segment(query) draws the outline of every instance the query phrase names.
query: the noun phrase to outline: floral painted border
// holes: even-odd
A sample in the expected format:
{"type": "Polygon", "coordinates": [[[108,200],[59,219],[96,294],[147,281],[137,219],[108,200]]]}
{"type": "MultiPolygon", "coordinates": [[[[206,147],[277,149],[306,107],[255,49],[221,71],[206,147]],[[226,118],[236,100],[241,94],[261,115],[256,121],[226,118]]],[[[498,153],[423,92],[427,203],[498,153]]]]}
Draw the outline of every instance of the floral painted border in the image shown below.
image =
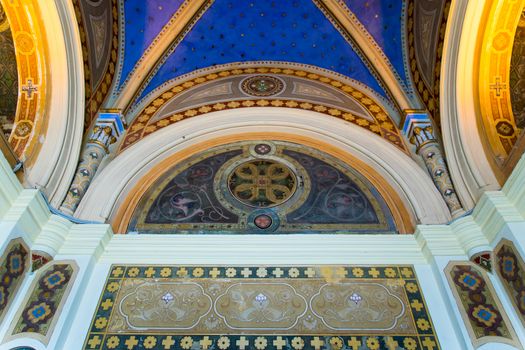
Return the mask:
{"type": "Polygon", "coordinates": [[[269,350],[292,349],[296,350],[307,349],[333,349],[372,350],[402,347],[408,350],[432,350],[440,348],[427,307],[413,268],[407,265],[383,266],[276,266],[272,267],[262,266],[154,266],[112,265],[83,347],[90,350],[123,349],[131,350],[146,349],[230,349],[246,349],[269,350]],[[123,279],[138,278],[155,280],[164,279],[208,279],[227,278],[241,281],[245,279],[302,279],[323,278],[329,281],[360,279],[399,281],[403,285],[418,332],[414,335],[403,334],[384,336],[359,332],[349,332],[343,336],[327,334],[321,335],[295,334],[284,334],[252,335],[248,333],[223,335],[189,334],[171,334],[167,332],[158,332],[108,333],[106,329],[123,279]]]}

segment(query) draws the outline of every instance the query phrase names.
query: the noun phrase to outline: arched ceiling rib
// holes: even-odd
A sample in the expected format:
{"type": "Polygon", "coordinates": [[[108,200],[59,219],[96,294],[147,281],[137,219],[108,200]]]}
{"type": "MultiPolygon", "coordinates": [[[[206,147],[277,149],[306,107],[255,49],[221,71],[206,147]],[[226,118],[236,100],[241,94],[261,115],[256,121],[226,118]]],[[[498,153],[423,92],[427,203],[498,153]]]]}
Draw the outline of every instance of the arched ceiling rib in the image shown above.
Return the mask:
{"type": "MultiPolygon", "coordinates": [[[[113,107],[121,109],[125,109],[138,91],[144,79],[146,79],[158,61],[173,44],[178,42],[181,38],[197,20],[211,2],[210,0],[186,0],[177,10],[148,47],[143,53],[117,94],[116,100],[110,99],[109,104],[113,107]]],[[[121,59],[121,65],[126,54],[125,43],[120,43],[124,48],[121,59]]],[[[142,40],[150,40],[145,35],[142,40]]],[[[126,26],[120,29],[126,31],[126,26]]]]}
{"type": "Polygon", "coordinates": [[[124,109],[167,81],[194,70],[225,63],[264,60],[304,63],[331,70],[347,76],[368,86],[380,94],[391,99],[400,110],[417,107],[410,99],[404,69],[402,32],[403,2],[376,0],[357,5],[334,0],[296,1],[261,1],[239,2],[224,0],[193,0],[184,2],[174,1],[167,5],[155,0],[142,5],[135,1],[126,2],[123,6],[124,12],[124,47],[119,88],[106,107],[124,109]]]}

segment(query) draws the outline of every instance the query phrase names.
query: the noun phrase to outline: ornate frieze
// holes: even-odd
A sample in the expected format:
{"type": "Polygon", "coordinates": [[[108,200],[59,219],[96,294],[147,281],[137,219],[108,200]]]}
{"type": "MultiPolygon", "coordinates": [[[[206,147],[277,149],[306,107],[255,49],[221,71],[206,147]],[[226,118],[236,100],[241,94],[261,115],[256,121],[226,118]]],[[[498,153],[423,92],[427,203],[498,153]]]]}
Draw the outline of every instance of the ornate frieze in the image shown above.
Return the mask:
{"type": "Polygon", "coordinates": [[[472,342],[475,347],[491,342],[505,343],[515,345],[518,343],[517,337],[507,316],[485,271],[470,262],[452,262],[445,268],[445,273],[461,314],[466,326],[472,342]]]}
{"type": "Polygon", "coordinates": [[[495,253],[496,271],[501,280],[504,287],[512,303],[524,326],[525,326],[525,263],[511,240],[502,239],[495,249],[495,253]]]}
{"type": "Polygon", "coordinates": [[[287,67],[277,67],[277,62],[264,62],[265,66],[241,68],[235,67],[212,71],[206,70],[198,71],[179,81],[175,80],[153,92],[139,104],[134,105],[130,111],[135,116],[119,148],[120,152],[147,136],[163,128],[185,119],[215,111],[252,107],[274,107],[293,108],[313,111],[342,119],[377,134],[406,153],[406,147],[396,126],[394,112],[386,110],[384,105],[378,102],[379,98],[365,88],[361,89],[354,86],[342,77],[339,81],[324,70],[313,71],[311,67],[291,64],[287,67]],[[206,84],[212,83],[217,80],[222,83],[231,82],[230,86],[224,86],[219,92],[213,91],[212,98],[187,101],[194,93],[201,97],[206,84]],[[269,90],[271,97],[256,93],[256,88],[265,90],[265,95],[269,90]],[[261,78],[265,76],[263,85],[260,84],[261,78]],[[247,89],[251,83],[252,90],[247,89]]]}
{"type": "Polygon", "coordinates": [[[351,349],[365,349],[402,348],[416,350],[440,349],[414,270],[411,266],[210,266],[112,266],[84,345],[84,349],[152,349],[156,347],[191,349],[304,349],[340,349],[347,346],[351,349]]]}

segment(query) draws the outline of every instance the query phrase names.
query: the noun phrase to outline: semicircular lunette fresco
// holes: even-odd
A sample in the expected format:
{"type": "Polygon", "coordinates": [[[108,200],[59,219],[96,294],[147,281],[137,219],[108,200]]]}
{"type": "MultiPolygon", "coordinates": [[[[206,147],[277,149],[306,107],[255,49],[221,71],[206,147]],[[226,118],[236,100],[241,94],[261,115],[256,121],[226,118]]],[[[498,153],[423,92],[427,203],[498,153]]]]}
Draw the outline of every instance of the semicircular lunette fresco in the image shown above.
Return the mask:
{"type": "Polygon", "coordinates": [[[258,234],[275,233],[396,233],[394,221],[385,201],[366,179],[342,161],[317,150],[293,143],[277,141],[246,141],[215,147],[175,165],[167,171],[145,192],[135,210],[128,226],[128,233],[152,234],[223,233],[254,233],[258,234]]]}

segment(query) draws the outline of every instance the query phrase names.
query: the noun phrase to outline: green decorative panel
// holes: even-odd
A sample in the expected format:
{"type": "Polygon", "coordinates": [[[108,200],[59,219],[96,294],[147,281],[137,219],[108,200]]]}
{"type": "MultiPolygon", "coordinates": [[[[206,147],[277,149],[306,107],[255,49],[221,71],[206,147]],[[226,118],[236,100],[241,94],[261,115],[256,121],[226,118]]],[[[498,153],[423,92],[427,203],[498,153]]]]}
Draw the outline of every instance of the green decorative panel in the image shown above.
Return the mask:
{"type": "Polygon", "coordinates": [[[513,345],[517,344],[517,337],[507,316],[500,302],[499,301],[486,272],[472,263],[468,262],[451,262],[445,270],[446,275],[473,344],[476,347],[486,343],[493,342],[505,343],[513,345]]]}
{"type": "Polygon", "coordinates": [[[495,250],[496,270],[503,283],[502,283],[524,326],[525,326],[525,264],[512,242],[504,238],[498,245],[495,250]]]}
{"type": "Polygon", "coordinates": [[[439,344],[413,266],[242,266],[125,266],[113,265],[110,271],[84,344],[84,349],[317,349],[440,349],[439,344]]]}

